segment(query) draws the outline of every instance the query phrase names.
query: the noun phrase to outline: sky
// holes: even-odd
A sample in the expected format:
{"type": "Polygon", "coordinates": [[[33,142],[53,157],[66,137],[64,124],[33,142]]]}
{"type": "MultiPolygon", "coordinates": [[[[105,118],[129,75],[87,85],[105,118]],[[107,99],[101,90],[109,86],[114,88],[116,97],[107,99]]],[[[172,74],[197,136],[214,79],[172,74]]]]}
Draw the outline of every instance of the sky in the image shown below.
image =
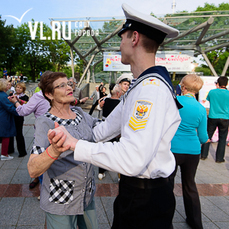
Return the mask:
{"type": "Polygon", "coordinates": [[[174,1],[176,5],[175,12],[185,10],[189,12],[195,11],[198,6],[203,7],[205,2],[210,4],[214,3],[217,7],[220,3],[227,2],[222,0],[187,0],[189,1],[181,0],[113,0],[38,0],[0,0],[0,11],[1,19],[6,21],[6,25],[14,24],[14,27],[20,26],[20,22],[13,18],[6,15],[10,15],[16,17],[20,19],[23,14],[28,10],[29,10],[24,16],[21,21],[21,23],[26,23],[32,19],[36,21],[42,21],[50,26],[50,18],[73,18],[102,17],[115,17],[120,16],[124,17],[124,15],[121,6],[123,2],[129,5],[133,8],[143,13],[148,14],[153,13],[157,16],[162,16],[166,14],[173,13],[172,5],[174,1]]]}

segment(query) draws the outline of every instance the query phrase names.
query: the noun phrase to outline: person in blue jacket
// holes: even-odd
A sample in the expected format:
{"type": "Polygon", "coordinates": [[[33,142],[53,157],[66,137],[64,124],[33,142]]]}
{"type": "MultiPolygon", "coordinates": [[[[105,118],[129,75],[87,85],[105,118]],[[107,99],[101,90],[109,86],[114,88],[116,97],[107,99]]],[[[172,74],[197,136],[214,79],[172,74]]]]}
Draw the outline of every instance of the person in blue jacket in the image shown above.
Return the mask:
{"type": "Polygon", "coordinates": [[[176,87],[176,95],[179,96],[181,95],[181,87],[180,82],[176,87]]]}
{"type": "Polygon", "coordinates": [[[195,181],[195,176],[197,168],[200,158],[201,148],[201,144],[205,143],[209,141],[207,131],[207,116],[206,109],[196,100],[195,95],[202,87],[203,83],[202,79],[198,76],[193,74],[189,74],[184,77],[181,82],[182,96],[178,96],[177,98],[180,103],[183,107],[179,111],[181,118],[181,122],[175,135],[171,143],[171,150],[175,156],[176,164],[175,170],[169,178],[174,189],[174,181],[178,166],[180,166],[182,185],[183,197],[185,209],[186,217],[186,222],[193,228],[198,229],[202,229],[201,210],[199,197],[195,181]]]}
{"type": "Polygon", "coordinates": [[[8,154],[8,150],[10,137],[16,136],[16,129],[14,120],[14,116],[18,116],[18,114],[16,111],[16,107],[9,101],[8,96],[6,93],[7,87],[7,80],[5,79],[0,79],[0,121],[1,125],[0,132],[0,137],[2,140],[1,156],[1,160],[10,160],[14,158],[8,154]]]}

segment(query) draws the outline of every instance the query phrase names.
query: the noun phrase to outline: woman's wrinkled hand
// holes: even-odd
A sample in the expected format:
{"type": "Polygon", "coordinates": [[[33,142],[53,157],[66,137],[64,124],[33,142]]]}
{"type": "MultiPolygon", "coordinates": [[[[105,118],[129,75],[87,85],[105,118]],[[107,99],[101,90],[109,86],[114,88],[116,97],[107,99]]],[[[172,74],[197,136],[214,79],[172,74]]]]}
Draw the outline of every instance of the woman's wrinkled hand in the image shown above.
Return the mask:
{"type": "Polygon", "coordinates": [[[10,102],[15,103],[17,100],[18,102],[18,100],[17,96],[13,95],[11,96],[8,97],[8,98],[10,102]]]}
{"type": "Polygon", "coordinates": [[[51,145],[56,149],[60,150],[64,150],[65,148],[65,151],[69,149],[73,151],[74,151],[76,143],[78,142],[78,140],[71,136],[64,126],[59,126],[58,123],[55,122],[55,129],[51,130],[51,128],[48,132],[48,138],[51,145]]]}

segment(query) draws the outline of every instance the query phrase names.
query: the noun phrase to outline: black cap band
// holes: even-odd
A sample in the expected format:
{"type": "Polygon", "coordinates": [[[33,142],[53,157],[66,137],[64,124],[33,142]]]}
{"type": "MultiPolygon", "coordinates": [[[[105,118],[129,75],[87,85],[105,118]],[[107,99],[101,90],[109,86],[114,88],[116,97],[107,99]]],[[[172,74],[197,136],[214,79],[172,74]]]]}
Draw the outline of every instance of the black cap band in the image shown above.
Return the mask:
{"type": "Polygon", "coordinates": [[[131,83],[131,80],[127,78],[125,78],[123,79],[118,83],[124,82],[128,82],[131,83]]]}
{"type": "Polygon", "coordinates": [[[147,36],[149,38],[156,41],[159,44],[161,44],[164,40],[167,34],[157,29],[139,22],[129,19],[128,18],[123,26],[123,27],[119,32],[118,34],[121,38],[121,34],[128,30],[131,30],[136,31],[147,36]]]}

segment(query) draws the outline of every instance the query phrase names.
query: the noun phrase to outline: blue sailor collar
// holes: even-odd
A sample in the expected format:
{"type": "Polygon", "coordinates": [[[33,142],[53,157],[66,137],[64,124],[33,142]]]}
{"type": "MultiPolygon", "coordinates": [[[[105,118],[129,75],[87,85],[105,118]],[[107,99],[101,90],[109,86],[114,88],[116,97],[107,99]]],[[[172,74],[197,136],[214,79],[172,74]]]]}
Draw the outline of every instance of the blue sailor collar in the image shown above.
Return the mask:
{"type": "Polygon", "coordinates": [[[124,97],[124,102],[130,91],[134,88],[141,82],[146,79],[150,77],[153,77],[157,78],[163,82],[169,89],[173,97],[175,102],[178,109],[180,109],[183,107],[179,102],[175,94],[171,80],[168,72],[166,68],[162,66],[153,66],[144,71],[136,80],[126,93],[124,97]]]}

